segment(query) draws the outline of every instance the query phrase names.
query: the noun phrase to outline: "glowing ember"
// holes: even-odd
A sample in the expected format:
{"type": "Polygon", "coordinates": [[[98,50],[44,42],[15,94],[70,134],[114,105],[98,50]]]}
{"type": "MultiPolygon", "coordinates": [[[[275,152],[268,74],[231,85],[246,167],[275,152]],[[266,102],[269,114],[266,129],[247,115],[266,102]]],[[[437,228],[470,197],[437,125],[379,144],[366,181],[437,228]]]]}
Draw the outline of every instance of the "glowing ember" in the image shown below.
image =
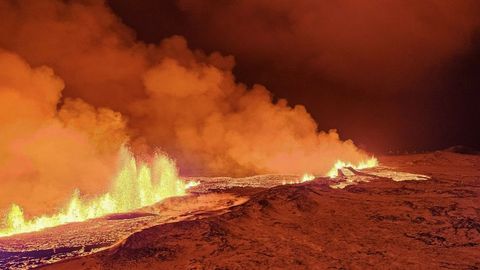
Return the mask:
{"type": "Polygon", "coordinates": [[[378,166],[378,160],[374,157],[373,156],[369,159],[364,161],[359,162],[357,165],[355,165],[349,162],[345,162],[340,160],[339,159],[328,173],[327,176],[331,178],[334,178],[338,176],[338,170],[346,167],[350,167],[356,170],[362,170],[360,169],[370,168],[378,166]]]}
{"type": "Polygon", "coordinates": [[[30,220],[25,219],[23,211],[20,206],[14,204],[7,215],[5,227],[0,229],[0,236],[7,236],[15,234],[37,231],[45,228],[52,227],[67,223],[83,221],[89,219],[99,217],[107,214],[124,212],[147,206],[169,197],[184,195],[187,189],[199,183],[185,183],[178,177],[176,165],[171,159],[163,155],[156,155],[152,163],[148,164],[144,163],[138,163],[129,151],[122,149],[121,154],[121,167],[114,181],[111,191],[90,200],[82,200],[79,190],[75,191],[67,207],[50,216],[46,216],[36,217],[30,220]]]}
{"type": "Polygon", "coordinates": [[[305,173],[302,177],[300,182],[302,183],[305,182],[310,181],[316,178],[315,177],[313,174],[305,173]]]}

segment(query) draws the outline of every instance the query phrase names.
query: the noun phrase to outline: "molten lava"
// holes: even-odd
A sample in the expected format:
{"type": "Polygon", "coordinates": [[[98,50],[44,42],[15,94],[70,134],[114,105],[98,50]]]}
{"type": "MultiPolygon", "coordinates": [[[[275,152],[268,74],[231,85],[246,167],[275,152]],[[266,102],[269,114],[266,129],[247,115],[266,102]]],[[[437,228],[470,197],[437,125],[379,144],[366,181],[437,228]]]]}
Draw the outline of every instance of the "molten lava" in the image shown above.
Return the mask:
{"type": "Polygon", "coordinates": [[[302,177],[300,181],[301,183],[310,181],[315,179],[316,178],[313,174],[305,173],[302,177]]]}
{"type": "Polygon", "coordinates": [[[327,175],[328,177],[333,178],[337,177],[338,175],[338,170],[346,167],[350,167],[356,170],[358,170],[375,167],[378,166],[378,161],[373,155],[370,159],[362,161],[355,165],[349,162],[345,162],[340,160],[338,160],[330,170],[327,175]]]}
{"type": "Polygon", "coordinates": [[[75,191],[67,206],[55,214],[49,216],[45,215],[27,220],[20,206],[13,204],[6,218],[6,223],[4,228],[0,228],[0,237],[16,234],[37,231],[50,227],[72,222],[77,222],[106,215],[107,214],[130,211],[136,209],[152,204],[169,197],[185,195],[187,189],[196,183],[186,183],[179,178],[175,163],[168,157],[164,155],[156,155],[151,163],[138,163],[130,152],[126,149],[122,149],[120,154],[121,160],[121,166],[117,175],[114,179],[112,187],[110,191],[93,199],[82,199],[78,190],[75,191]]]}
{"type": "MultiPolygon", "coordinates": [[[[114,213],[126,212],[153,204],[169,197],[185,195],[187,189],[199,183],[195,182],[186,183],[179,177],[175,163],[167,156],[157,154],[151,163],[138,162],[128,150],[122,149],[120,154],[121,160],[120,170],[115,177],[110,191],[92,199],[82,199],[79,190],[75,190],[67,206],[54,214],[26,219],[21,207],[13,203],[6,217],[5,227],[0,229],[0,237],[36,231],[72,222],[78,222],[114,213]]],[[[356,165],[338,160],[326,176],[333,178],[338,175],[338,170],[345,167],[351,167],[355,169],[361,169],[374,167],[378,165],[378,161],[374,156],[369,159],[361,162],[356,165]]],[[[306,173],[296,183],[302,183],[316,179],[313,174],[306,173]]]]}
{"type": "MultiPolygon", "coordinates": [[[[331,178],[336,178],[338,175],[338,170],[343,168],[350,167],[356,170],[359,170],[368,168],[372,168],[378,166],[378,161],[373,155],[371,158],[367,160],[361,161],[356,165],[355,165],[350,162],[346,162],[339,160],[337,160],[337,161],[329,171],[326,176],[330,177],[331,178]]],[[[316,177],[315,175],[308,173],[306,173],[302,175],[302,176],[298,181],[294,182],[290,182],[289,184],[302,183],[314,180],[316,177]]],[[[283,184],[287,184],[287,182],[283,182],[283,184]]]]}

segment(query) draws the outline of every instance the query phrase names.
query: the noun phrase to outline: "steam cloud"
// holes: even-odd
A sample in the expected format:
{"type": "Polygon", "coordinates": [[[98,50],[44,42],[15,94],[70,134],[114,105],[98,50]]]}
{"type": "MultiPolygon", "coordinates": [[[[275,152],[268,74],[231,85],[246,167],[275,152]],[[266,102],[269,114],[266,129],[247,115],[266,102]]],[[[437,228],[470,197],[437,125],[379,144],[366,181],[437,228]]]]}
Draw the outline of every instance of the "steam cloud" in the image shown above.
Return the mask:
{"type": "Polygon", "coordinates": [[[107,109],[96,109],[80,100],[67,99],[59,111],[56,107],[65,83],[53,73],[52,69],[44,66],[33,68],[17,55],[0,50],[0,160],[0,207],[4,208],[16,201],[34,213],[57,206],[70,196],[75,186],[91,194],[106,189],[106,180],[112,175],[115,163],[115,153],[123,142],[125,123],[119,114],[107,109]],[[102,133],[96,134],[99,129],[102,133]]]}
{"type": "Polygon", "coordinates": [[[174,36],[156,45],[137,42],[133,33],[100,1],[33,1],[1,1],[0,58],[0,209],[5,209],[11,202],[17,202],[33,214],[58,206],[77,188],[87,193],[99,193],[108,187],[109,180],[115,171],[117,153],[122,144],[127,143],[138,155],[146,155],[159,148],[175,158],[183,174],[240,175],[262,173],[326,173],[338,158],[355,163],[368,157],[350,141],[341,141],[336,131],[318,132],[316,123],[302,105],[290,107],[285,99],[274,103],[268,90],[258,84],[250,89],[236,81],[232,73],[234,58],[217,53],[207,54],[189,49],[183,37],[174,36]]]}

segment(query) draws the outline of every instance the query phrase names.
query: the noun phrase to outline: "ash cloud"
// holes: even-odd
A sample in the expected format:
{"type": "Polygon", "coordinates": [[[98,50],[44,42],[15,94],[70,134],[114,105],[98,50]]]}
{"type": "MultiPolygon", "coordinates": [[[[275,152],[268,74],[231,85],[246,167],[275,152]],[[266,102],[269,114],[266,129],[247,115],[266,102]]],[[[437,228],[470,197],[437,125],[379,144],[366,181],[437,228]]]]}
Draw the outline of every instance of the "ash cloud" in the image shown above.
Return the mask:
{"type": "Polygon", "coordinates": [[[89,193],[95,193],[107,188],[105,179],[109,179],[114,172],[117,150],[125,140],[124,123],[119,115],[109,109],[96,109],[80,100],[66,100],[63,106],[57,111],[57,105],[65,83],[47,66],[31,67],[19,56],[10,52],[0,51],[0,179],[0,209],[6,208],[13,202],[19,203],[33,213],[37,214],[62,204],[72,193],[75,187],[89,193]],[[102,130],[103,134],[96,134],[97,130],[102,130]]]}
{"type": "MultiPolygon", "coordinates": [[[[157,148],[176,158],[183,174],[238,175],[265,173],[326,173],[337,159],[356,162],[369,157],[349,140],[343,142],[335,130],[319,133],[317,125],[303,105],[289,106],[284,98],[274,103],[270,92],[260,84],[249,87],[235,81],[233,73],[234,59],[216,52],[209,54],[188,48],[186,40],[178,36],[165,39],[159,44],[145,44],[136,40],[134,32],[123,24],[102,1],[4,1],[0,2],[0,47],[4,50],[0,55],[0,108],[1,125],[0,149],[1,209],[13,201],[23,205],[32,213],[58,206],[77,188],[90,195],[106,189],[115,168],[116,153],[125,142],[139,155],[149,156],[157,148]]],[[[259,45],[266,42],[257,36],[251,36],[259,45]]]]}

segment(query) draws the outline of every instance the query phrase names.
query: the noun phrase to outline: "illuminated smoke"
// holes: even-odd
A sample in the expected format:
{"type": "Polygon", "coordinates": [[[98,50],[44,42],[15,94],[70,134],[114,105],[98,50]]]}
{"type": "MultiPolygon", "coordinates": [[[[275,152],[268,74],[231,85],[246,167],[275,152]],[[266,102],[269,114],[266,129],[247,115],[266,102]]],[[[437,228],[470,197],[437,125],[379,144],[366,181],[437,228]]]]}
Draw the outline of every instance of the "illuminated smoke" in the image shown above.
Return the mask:
{"type": "Polygon", "coordinates": [[[44,67],[32,68],[15,54],[0,51],[0,130],[0,177],[1,181],[0,196],[0,209],[15,201],[33,212],[47,208],[51,208],[64,201],[75,187],[90,193],[100,191],[106,187],[106,181],[114,171],[116,154],[126,137],[123,132],[124,124],[119,115],[108,109],[96,110],[80,101],[68,101],[58,112],[56,107],[64,84],[62,80],[56,76],[50,68],[44,67]],[[105,134],[96,135],[97,130],[105,134]]]}
{"type": "Polygon", "coordinates": [[[338,159],[355,164],[369,157],[349,141],[342,141],[336,131],[318,132],[316,123],[302,105],[291,106],[283,99],[273,103],[270,92],[261,85],[254,85],[251,89],[235,81],[233,74],[234,58],[216,53],[209,54],[189,49],[183,37],[172,37],[156,45],[137,42],[132,32],[100,1],[46,1],[0,1],[0,15],[2,19],[0,30],[0,47],[6,50],[0,54],[0,127],[2,131],[0,138],[0,209],[6,208],[12,201],[22,205],[31,214],[63,205],[76,187],[86,194],[99,194],[108,190],[109,180],[115,172],[118,149],[126,142],[138,156],[147,157],[159,148],[176,159],[182,174],[239,175],[265,173],[310,173],[324,175],[338,159]]]}

